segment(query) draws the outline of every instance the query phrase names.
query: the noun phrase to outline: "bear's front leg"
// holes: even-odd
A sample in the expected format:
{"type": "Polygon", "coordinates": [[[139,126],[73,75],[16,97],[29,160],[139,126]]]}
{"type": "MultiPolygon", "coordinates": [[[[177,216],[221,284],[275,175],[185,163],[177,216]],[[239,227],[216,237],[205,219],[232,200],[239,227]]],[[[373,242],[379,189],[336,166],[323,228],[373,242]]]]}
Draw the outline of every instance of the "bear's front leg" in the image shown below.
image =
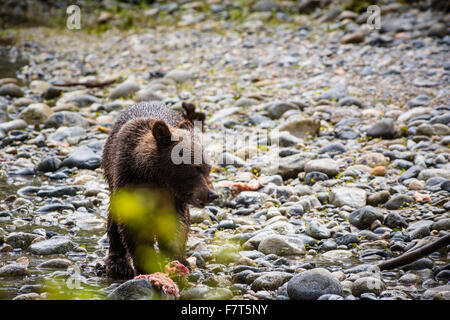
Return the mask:
{"type": "Polygon", "coordinates": [[[186,243],[188,238],[189,226],[185,221],[181,221],[173,238],[171,241],[165,241],[158,237],[158,246],[162,255],[169,258],[169,261],[177,260],[185,266],[190,269],[190,266],[186,259],[186,243]]]}
{"type": "Polygon", "coordinates": [[[109,242],[109,246],[108,255],[105,261],[106,273],[109,276],[113,278],[124,279],[130,279],[134,277],[135,273],[133,268],[130,263],[130,259],[118,228],[117,224],[113,222],[109,219],[107,226],[107,231],[109,242]]]}
{"type": "Polygon", "coordinates": [[[159,258],[156,251],[154,247],[154,243],[155,243],[152,239],[151,233],[144,238],[137,238],[134,236],[138,231],[132,229],[121,233],[123,237],[123,240],[126,245],[127,249],[130,254],[130,259],[133,264],[135,272],[135,276],[147,274],[164,270],[160,267],[158,262],[159,258]]]}

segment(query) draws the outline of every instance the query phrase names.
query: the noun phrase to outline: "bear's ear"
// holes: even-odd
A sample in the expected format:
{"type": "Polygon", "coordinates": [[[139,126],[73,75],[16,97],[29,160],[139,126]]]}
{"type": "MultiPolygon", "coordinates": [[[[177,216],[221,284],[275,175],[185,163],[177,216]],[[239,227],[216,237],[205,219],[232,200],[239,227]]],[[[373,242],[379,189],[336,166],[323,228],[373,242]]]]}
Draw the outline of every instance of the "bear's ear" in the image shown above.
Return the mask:
{"type": "Polygon", "coordinates": [[[195,112],[195,105],[190,103],[184,102],[182,102],[182,107],[186,110],[185,119],[189,120],[194,116],[195,112]]]}
{"type": "Polygon", "coordinates": [[[152,129],[152,133],[154,137],[158,144],[159,145],[169,145],[171,141],[171,133],[166,123],[162,120],[158,120],[153,123],[152,129]]]}
{"type": "Polygon", "coordinates": [[[183,120],[178,123],[178,126],[179,128],[189,130],[193,128],[193,123],[192,125],[191,121],[187,120],[183,120]]]}

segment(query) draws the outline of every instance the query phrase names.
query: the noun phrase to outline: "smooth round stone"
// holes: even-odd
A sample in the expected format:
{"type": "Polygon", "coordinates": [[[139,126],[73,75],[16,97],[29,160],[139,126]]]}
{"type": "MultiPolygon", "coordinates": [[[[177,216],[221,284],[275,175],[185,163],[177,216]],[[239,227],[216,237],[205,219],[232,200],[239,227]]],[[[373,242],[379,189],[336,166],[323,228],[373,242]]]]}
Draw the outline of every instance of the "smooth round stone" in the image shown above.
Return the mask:
{"type": "Polygon", "coordinates": [[[331,250],[326,252],[322,254],[323,257],[329,260],[336,261],[338,261],[342,259],[347,259],[353,256],[352,252],[347,250],[344,250],[339,249],[335,250],[331,250]]]}
{"type": "Polygon", "coordinates": [[[280,256],[299,255],[305,255],[305,250],[304,246],[298,246],[293,244],[286,238],[282,236],[276,235],[270,235],[263,239],[262,239],[258,246],[258,251],[259,251],[265,254],[276,254],[280,256]]]}
{"type": "Polygon", "coordinates": [[[276,231],[277,233],[282,235],[291,234],[295,232],[295,228],[294,227],[291,223],[284,221],[277,221],[266,226],[265,229],[270,229],[276,231]]]}
{"type": "Polygon", "coordinates": [[[338,105],[341,107],[344,106],[350,106],[355,105],[359,107],[363,107],[363,103],[359,100],[353,97],[349,96],[339,99],[338,105]]]}
{"type": "Polygon", "coordinates": [[[290,300],[315,300],[324,295],[325,294],[333,294],[341,296],[343,295],[343,290],[340,283],[328,270],[321,268],[315,268],[317,269],[308,270],[296,275],[288,282],[287,289],[290,300]]]}
{"type": "Polygon", "coordinates": [[[266,185],[270,183],[272,183],[278,186],[280,186],[283,184],[283,180],[281,176],[279,175],[273,175],[271,176],[267,176],[261,177],[258,179],[259,181],[262,185],[266,185]]]}
{"type": "Polygon", "coordinates": [[[426,106],[430,103],[431,97],[427,95],[421,94],[412,99],[407,103],[410,107],[414,108],[422,106],[426,106]]]}
{"type": "Polygon", "coordinates": [[[19,277],[29,275],[30,273],[28,270],[26,264],[14,263],[12,264],[8,264],[0,268],[0,277],[19,277]]]}
{"type": "Polygon", "coordinates": [[[108,300],[150,300],[161,299],[161,292],[154,288],[150,282],[145,279],[140,279],[136,280],[130,280],[123,283],[111,292],[106,298],[108,300]]]}
{"type": "Polygon", "coordinates": [[[398,279],[399,282],[404,285],[412,285],[417,283],[421,280],[420,279],[417,275],[409,273],[407,273],[398,279]]]}
{"type": "Polygon", "coordinates": [[[46,88],[42,94],[42,98],[46,100],[50,100],[58,97],[63,93],[65,89],[63,88],[53,86],[49,86],[51,87],[46,88]]]}
{"type": "MultiPolygon", "coordinates": [[[[298,107],[295,105],[290,103],[278,101],[273,103],[269,105],[268,112],[270,117],[274,119],[278,119],[282,117],[283,114],[291,110],[298,110],[298,107]]],[[[291,124],[287,127],[290,128],[291,124]]],[[[282,131],[284,130],[279,130],[282,131]]],[[[288,131],[290,130],[285,130],[288,131]]]]}
{"type": "Polygon", "coordinates": [[[430,235],[430,230],[429,226],[425,226],[425,225],[423,226],[419,226],[413,229],[409,232],[411,240],[412,239],[420,239],[430,235]]]}
{"type": "Polygon", "coordinates": [[[358,132],[351,130],[342,130],[338,132],[337,137],[338,138],[344,140],[354,140],[360,137],[360,135],[358,132]]]}
{"type": "Polygon", "coordinates": [[[378,192],[377,192],[368,196],[367,199],[367,204],[373,206],[378,206],[378,205],[386,203],[389,199],[390,197],[390,193],[387,191],[380,191],[378,192]]]}
{"type": "Polygon", "coordinates": [[[443,270],[439,272],[435,277],[437,281],[449,281],[450,279],[450,270],[443,270]]]}
{"type": "Polygon", "coordinates": [[[407,265],[402,267],[403,270],[415,270],[432,269],[434,265],[432,260],[431,260],[427,258],[422,258],[420,259],[415,261],[407,265]]]}
{"type": "Polygon", "coordinates": [[[329,179],[328,175],[324,173],[320,172],[312,171],[314,172],[308,172],[305,177],[305,183],[308,185],[312,185],[320,181],[325,181],[329,179]]]}
{"type": "Polygon", "coordinates": [[[321,245],[322,250],[326,251],[335,250],[337,247],[338,246],[336,242],[332,240],[327,240],[323,242],[322,247],[321,245]]]}
{"type": "Polygon", "coordinates": [[[371,126],[366,132],[366,133],[368,137],[377,138],[391,139],[395,137],[396,133],[394,126],[394,121],[391,119],[383,119],[379,121],[378,121],[371,126]]]}
{"type": "Polygon", "coordinates": [[[446,169],[424,169],[426,170],[421,170],[418,176],[418,179],[421,180],[427,180],[433,177],[441,177],[446,179],[450,179],[450,170],[446,169]]]}
{"type": "Polygon", "coordinates": [[[38,265],[38,268],[51,269],[66,269],[73,264],[73,262],[67,259],[59,258],[55,258],[57,259],[51,259],[43,262],[38,265]]]}
{"type": "Polygon", "coordinates": [[[285,208],[285,213],[289,216],[301,216],[304,214],[304,210],[302,206],[298,205],[294,205],[285,208]]]}
{"type": "Polygon", "coordinates": [[[382,291],[386,289],[386,287],[384,283],[379,279],[374,277],[365,277],[357,279],[353,284],[352,287],[352,294],[357,297],[360,297],[362,294],[367,293],[372,293],[378,296],[382,291]]]}
{"type": "Polygon", "coordinates": [[[431,229],[434,230],[443,230],[447,231],[450,230],[450,218],[444,218],[435,222],[431,225],[431,229]]]}
{"type": "Polygon", "coordinates": [[[238,205],[248,206],[253,204],[257,204],[261,202],[262,201],[262,197],[260,193],[255,191],[242,191],[234,200],[234,202],[238,205]]]}
{"type": "Polygon", "coordinates": [[[57,203],[57,204],[44,205],[36,210],[37,213],[41,213],[58,212],[64,210],[70,210],[75,211],[75,207],[73,205],[67,204],[61,204],[57,203]]]}
{"type": "Polygon", "coordinates": [[[100,161],[101,157],[92,151],[92,149],[86,146],[82,146],[70,154],[67,158],[62,161],[61,166],[62,167],[64,166],[70,168],[76,167],[80,169],[90,169],[92,170],[98,168],[100,165],[100,161]]]}
{"type": "Polygon", "coordinates": [[[440,177],[435,177],[427,180],[426,185],[428,190],[434,191],[438,191],[440,190],[443,183],[450,180],[448,180],[440,177]]]}
{"type": "Polygon", "coordinates": [[[356,227],[361,230],[369,228],[375,220],[383,221],[384,216],[380,210],[374,207],[370,206],[366,206],[364,207],[352,212],[349,216],[349,222],[356,227]]]}
{"type": "Polygon", "coordinates": [[[13,298],[12,300],[40,300],[41,298],[40,294],[32,292],[33,293],[21,294],[13,298]]]}
{"type": "Polygon", "coordinates": [[[329,229],[326,226],[315,220],[312,220],[308,225],[306,230],[306,234],[314,238],[319,239],[325,239],[330,238],[331,234],[329,229]]]}
{"type": "Polygon", "coordinates": [[[22,232],[13,232],[8,235],[5,240],[6,243],[14,247],[15,248],[20,248],[25,249],[40,235],[22,232]]]}
{"type": "Polygon", "coordinates": [[[8,175],[13,176],[31,176],[35,175],[36,172],[35,172],[34,168],[21,168],[23,169],[18,169],[12,170],[8,172],[8,175]]]}
{"type": "Polygon", "coordinates": [[[236,227],[236,222],[235,224],[234,220],[223,220],[219,222],[218,229],[235,229],[236,227]]]}
{"type": "Polygon", "coordinates": [[[140,88],[138,84],[134,82],[130,81],[126,81],[126,82],[120,84],[115,88],[113,89],[109,95],[110,100],[111,99],[116,99],[129,96],[130,95],[138,91],[139,91],[140,88]]]}
{"type": "Polygon", "coordinates": [[[423,169],[422,167],[414,165],[407,169],[399,178],[399,182],[403,182],[404,181],[412,178],[416,178],[423,169]]]}
{"type": "Polygon", "coordinates": [[[356,162],[357,164],[361,164],[366,165],[373,168],[379,166],[387,166],[388,164],[388,158],[383,155],[383,154],[375,152],[370,152],[366,153],[362,153],[364,154],[358,158],[356,162]]]}
{"type": "Polygon", "coordinates": [[[65,141],[63,140],[70,141],[77,141],[78,139],[82,139],[87,136],[86,135],[86,130],[83,128],[78,126],[75,126],[71,127],[62,127],[58,128],[55,132],[48,137],[48,140],[54,142],[59,143],[65,141]]]}
{"type": "Polygon", "coordinates": [[[168,72],[165,77],[173,80],[179,83],[183,83],[193,78],[193,72],[192,72],[188,70],[175,69],[168,72]]]}
{"type": "Polygon", "coordinates": [[[53,112],[51,108],[47,105],[43,103],[33,103],[29,105],[18,115],[18,118],[22,119],[28,123],[34,125],[44,123],[53,112]]]}
{"type": "Polygon", "coordinates": [[[382,166],[378,166],[374,167],[371,171],[371,174],[375,176],[385,176],[386,174],[386,167],[382,166]]]}
{"type": "Polygon", "coordinates": [[[335,177],[339,172],[339,166],[336,161],[335,161],[331,159],[317,159],[315,160],[311,160],[306,163],[304,169],[306,173],[315,172],[321,172],[325,174],[329,177],[335,177]]]}
{"type": "Polygon", "coordinates": [[[394,212],[390,212],[385,218],[384,220],[384,224],[389,227],[393,229],[396,228],[405,228],[409,225],[408,224],[399,214],[394,212]]]}
{"type": "Polygon", "coordinates": [[[227,300],[232,299],[233,295],[230,289],[226,288],[214,288],[204,285],[198,285],[198,286],[190,288],[185,289],[180,292],[180,299],[183,300],[227,300]]]}
{"type": "Polygon", "coordinates": [[[395,210],[400,208],[408,204],[414,203],[414,199],[411,197],[410,196],[401,194],[393,197],[386,203],[385,204],[385,208],[391,210],[395,210]]]}
{"type": "Polygon", "coordinates": [[[37,242],[30,245],[28,249],[31,253],[39,255],[63,254],[64,254],[74,249],[77,246],[71,240],[63,237],[59,237],[57,238],[52,238],[48,240],[37,242]]]}
{"type": "Polygon", "coordinates": [[[337,206],[341,207],[345,205],[354,208],[360,208],[366,205],[366,200],[367,194],[365,190],[357,188],[342,187],[338,187],[331,190],[330,199],[331,203],[337,206]]]}
{"type": "Polygon", "coordinates": [[[406,170],[413,166],[414,164],[411,162],[406,160],[398,159],[394,159],[396,160],[392,161],[392,167],[400,169],[404,169],[406,170]]]}
{"type": "Polygon", "coordinates": [[[359,243],[360,241],[359,237],[357,235],[349,233],[338,237],[334,239],[337,245],[346,245],[354,243],[359,243]]]}
{"type": "Polygon", "coordinates": [[[56,112],[51,115],[43,125],[47,128],[58,128],[62,126],[71,127],[78,126],[86,129],[90,126],[89,122],[84,117],[79,114],[75,112],[67,111],[59,111],[61,112],[56,112]]]}
{"type": "Polygon", "coordinates": [[[10,84],[5,84],[0,87],[0,96],[20,97],[24,97],[24,93],[22,89],[17,85],[13,83],[8,83],[10,84]]]}
{"type": "Polygon", "coordinates": [[[65,195],[71,196],[75,196],[77,192],[76,188],[71,187],[67,186],[66,187],[62,187],[46,189],[38,191],[37,196],[42,197],[61,197],[65,195]]]}
{"type": "Polygon", "coordinates": [[[430,299],[437,300],[449,300],[450,298],[450,284],[440,286],[436,287],[427,289],[423,294],[422,298],[426,300],[432,300],[430,299]]]}
{"type": "Polygon", "coordinates": [[[303,119],[298,119],[290,120],[282,124],[275,129],[279,132],[286,131],[297,138],[304,139],[310,136],[314,137],[318,135],[320,131],[320,120],[311,118],[305,118],[307,119],[301,118],[303,119]]]}
{"type": "Polygon", "coordinates": [[[316,300],[344,300],[344,298],[342,296],[334,294],[325,294],[321,296],[316,300]]]}
{"type": "Polygon", "coordinates": [[[46,172],[52,172],[56,171],[59,167],[61,163],[61,159],[60,161],[57,157],[49,156],[47,156],[38,163],[35,169],[37,170],[35,171],[46,172]]]}
{"type": "Polygon", "coordinates": [[[290,273],[275,271],[271,271],[260,276],[254,280],[250,288],[255,291],[262,290],[275,290],[277,289],[294,276],[290,273]]]}
{"type": "Polygon", "coordinates": [[[416,179],[411,179],[411,180],[408,185],[408,189],[411,190],[423,190],[425,187],[423,183],[420,180],[416,179]]]}
{"type": "Polygon", "coordinates": [[[37,194],[37,193],[40,189],[39,187],[31,186],[27,186],[18,190],[17,193],[21,196],[32,196],[37,194]]]}
{"type": "Polygon", "coordinates": [[[375,294],[370,292],[371,293],[363,293],[360,295],[360,299],[363,300],[377,300],[376,296],[375,294]]]}
{"type": "Polygon", "coordinates": [[[348,150],[340,143],[331,143],[327,145],[318,150],[319,155],[320,154],[327,153],[331,155],[332,156],[344,153],[348,150]]]}

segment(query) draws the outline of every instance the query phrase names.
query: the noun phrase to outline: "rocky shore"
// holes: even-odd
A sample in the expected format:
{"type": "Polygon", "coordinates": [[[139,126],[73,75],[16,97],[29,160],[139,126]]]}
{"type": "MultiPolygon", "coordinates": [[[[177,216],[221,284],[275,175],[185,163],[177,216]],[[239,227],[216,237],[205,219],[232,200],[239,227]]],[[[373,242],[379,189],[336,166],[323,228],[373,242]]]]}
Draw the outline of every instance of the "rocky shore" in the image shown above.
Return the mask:
{"type": "Polygon", "coordinates": [[[24,299],[82,298],[89,299],[153,298],[153,288],[140,279],[125,283],[107,278],[100,272],[108,245],[105,230],[109,194],[99,164],[103,145],[117,116],[128,106],[140,101],[162,100],[171,108],[180,109],[182,100],[192,102],[207,115],[205,126],[206,149],[215,164],[210,177],[222,198],[204,209],[191,209],[191,231],[187,247],[192,271],[187,277],[188,284],[180,291],[181,299],[375,300],[450,299],[450,266],[446,248],[408,265],[393,270],[379,271],[377,263],[432,242],[450,231],[450,111],[449,98],[450,58],[449,13],[387,0],[382,6],[381,29],[370,29],[365,11],[351,11],[336,5],[310,8],[316,1],[256,1],[237,18],[235,1],[186,1],[182,4],[157,2],[144,12],[150,18],[173,16],[174,23],[121,31],[111,28],[95,34],[81,30],[25,29],[14,31],[15,43],[2,48],[10,56],[17,50],[27,61],[15,77],[0,75],[0,87],[0,299],[24,299]],[[223,141],[232,145],[223,153],[223,141]]]}

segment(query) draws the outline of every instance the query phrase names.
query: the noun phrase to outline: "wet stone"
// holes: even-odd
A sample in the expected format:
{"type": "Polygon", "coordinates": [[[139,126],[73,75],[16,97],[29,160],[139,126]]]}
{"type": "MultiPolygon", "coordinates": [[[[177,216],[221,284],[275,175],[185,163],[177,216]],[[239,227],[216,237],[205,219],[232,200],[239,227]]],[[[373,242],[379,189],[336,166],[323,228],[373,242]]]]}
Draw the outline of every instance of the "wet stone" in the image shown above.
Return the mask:
{"type": "Polygon", "coordinates": [[[54,188],[46,189],[38,191],[37,196],[44,197],[61,197],[65,195],[72,196],[76,195],[77,191],[75,188],[71,187],[60,187],[58,188],[54,188]]]}
{"type": "Polygon", "coordinates": [[[41,207],[36,210],[37,213],[46,213],[65,210],[70,210],[74,211],[75,209],[76,208],[72,205],[68,204],[64,204],[56,203],[57,204],[53,204],[45,205],[41,207]]]}
{"type": "Polygon", "coordinates": [[[145,279],[140,279],[138,280],[130,280],[122,284],[118,287],[105,298],[108,300],[150,300],[161,299],[161,293],[154,289],[150,282],[145,279]]]}
{"type": "Polygon", "coordinates": [[[395,210],[412,203],[414,202],[413,198],[407,195],[396,195],[398,196],[394,196],[386,203],[385,204],[385,208],[386,208],[390,210],[395,210]]]}
{"type": "Polygon", "coordinates": [[[6,237],[5,242],[15,248],[20,248],[25,249],[40,235],[22,232],[14,232],[12,233],[11,233],[6,237]]]}
{"type": "Polygon", "coordinates": [[[22,277],[30,274],[26,265],[18,263],[14,263],[12,264],[8,264],[0,268],[0,277],[22,277]]]}
{"type": "Polygon", "coordinates": [[[76,245],[69,239],[62,237],[55,237],[51,239],[38,242],[32,244],[28,249],[32,253],[38,255],[64,254],[74,249],[75,249],[76,245]]]}
{"type": "Polygon", "coordinates": [[[80,169],[97,169],[100,165],[100,156],[91,150],[93,149],[86,146],[82,146],[70,154],[67,158],[62,161],[61,166],[65,166],[71,168],[76,167],[80,169]]]}
{"type": "Polygon", "coordinates": [[[316,268],[318,269],[309,270],[295,276],[288,282],[287,291],[291,300],[315,300],[325,294],[335,294],[341,296],[343,295],[343,290],[341,285],[337,279],[327,270],[322,268],[316,268]]]}

